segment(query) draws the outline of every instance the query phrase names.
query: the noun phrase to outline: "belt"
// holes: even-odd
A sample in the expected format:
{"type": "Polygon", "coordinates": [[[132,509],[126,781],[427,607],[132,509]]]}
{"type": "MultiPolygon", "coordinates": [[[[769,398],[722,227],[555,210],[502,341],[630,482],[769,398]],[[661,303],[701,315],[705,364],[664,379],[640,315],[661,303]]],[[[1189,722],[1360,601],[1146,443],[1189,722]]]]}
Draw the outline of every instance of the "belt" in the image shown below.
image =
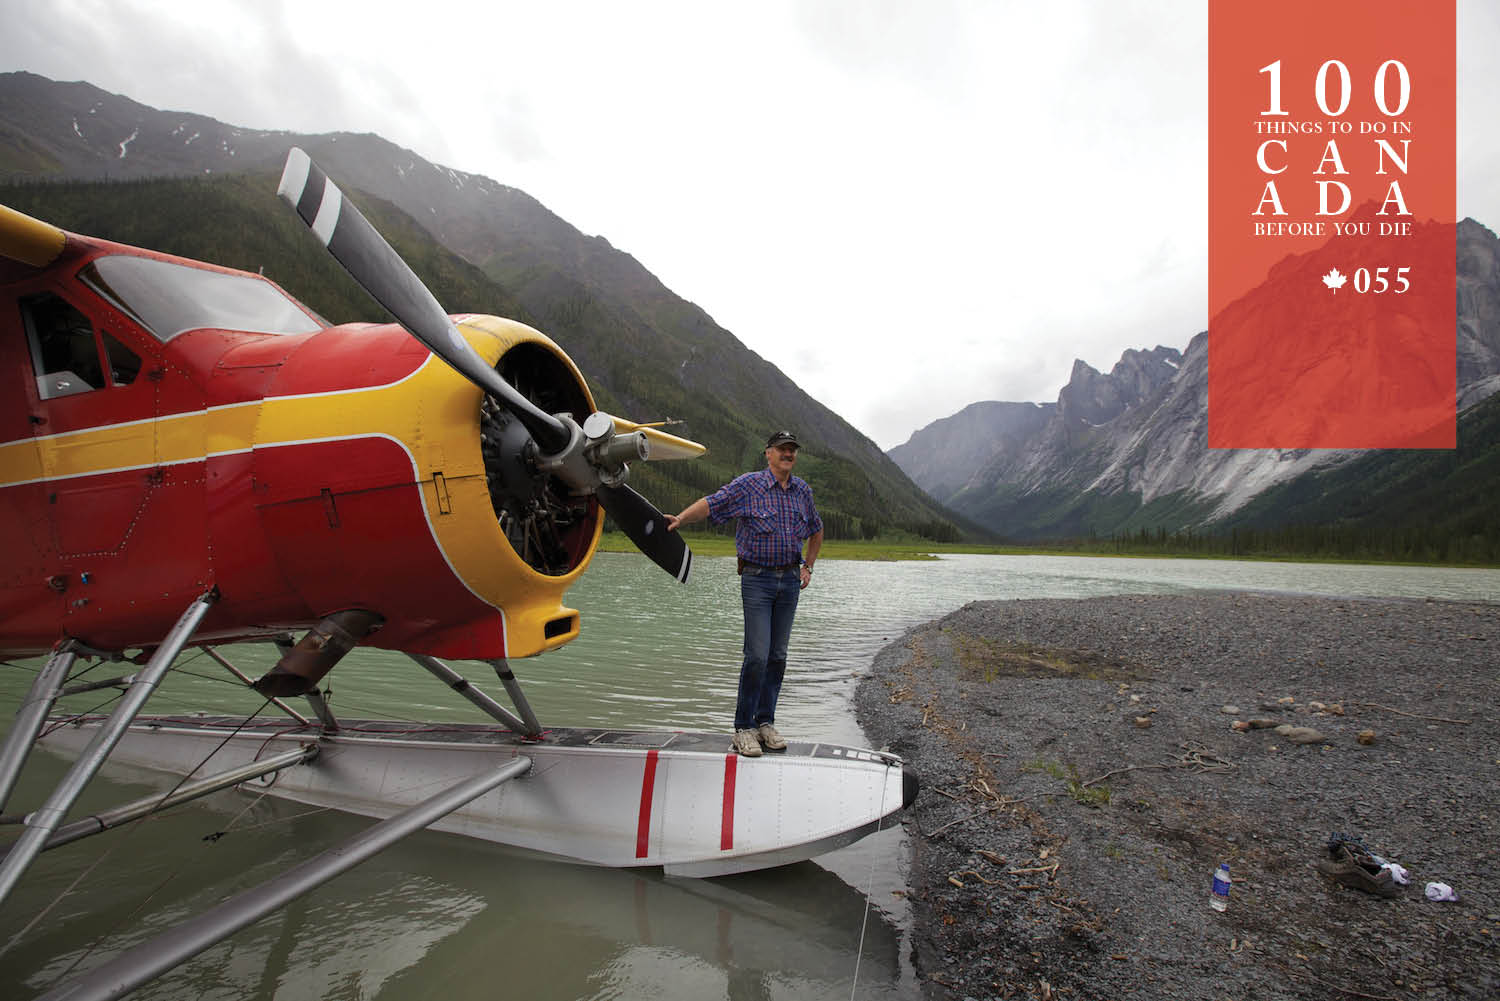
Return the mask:
{"type": "Polygon", "coordinates": [[[795,569],[801,566],[800,562],[793,562],[781,565],[771,566],[758,564],[739,558],[738,561],[737,572],[742,575],[746,569],[750,569],[780,573],[795,569]]]}

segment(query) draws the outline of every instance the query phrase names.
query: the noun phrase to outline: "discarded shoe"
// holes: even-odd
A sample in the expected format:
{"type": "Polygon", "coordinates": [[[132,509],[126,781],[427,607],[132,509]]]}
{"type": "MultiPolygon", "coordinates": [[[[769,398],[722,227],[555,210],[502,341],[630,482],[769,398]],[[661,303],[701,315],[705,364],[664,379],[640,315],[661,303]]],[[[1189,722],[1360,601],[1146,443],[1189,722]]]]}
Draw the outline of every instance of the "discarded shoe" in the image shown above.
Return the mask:
{"type": "Polygon", "coordinates": [[[1390,870],[1375,860],[1373,856],[1352,840],[1331,840],[1328,846],[1328,857],[1317,861],[1316,867],[1320,872],[1341,884],[1376,896],[1391,898],[1400,894],[1400,888],[1394,881],[1390,870]]]}
{"type": "Polygon", "coordinates": [[[757,735],[759,743],[763,745],[765,750],[775,752],[784,751],[788,746],[787,741],[780,736],[773,724],[763,724],[758,727],[757,735]]]}
{"type": "Polygon", "coordinates": [[[738,754],[748,757],[757,757],[762,755],[758,732],[753,729],[742,729],[736,731],[733,738],[733,748],[738,754]]]}

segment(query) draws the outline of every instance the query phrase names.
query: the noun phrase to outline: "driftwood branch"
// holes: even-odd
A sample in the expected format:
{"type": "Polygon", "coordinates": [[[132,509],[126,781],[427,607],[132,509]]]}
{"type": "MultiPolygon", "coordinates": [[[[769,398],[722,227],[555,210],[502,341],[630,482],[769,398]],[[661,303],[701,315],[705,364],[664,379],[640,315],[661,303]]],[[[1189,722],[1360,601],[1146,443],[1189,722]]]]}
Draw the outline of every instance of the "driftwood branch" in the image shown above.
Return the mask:
{"type": "Polygon", "coordinates": [[[954,820],[930,832],[924,832],[924,836],[929,838],[933,837],[946,830],[961,823],[971,820],[999,809],[1000,804],[993,804],[966,816],[954,820]]]}
{"type": "Polygon", "coordinates": [[[1183,744],[1183,750],[1187,752],[1170,762],[1127,766],[1111,771],[1081,783],[1079,788],[1087,788],[1114,776],[1136,770],[1150,769],[1165,770],[1180,768],[1196,768],[1201,771],[1210,772],[1227,771],[1234,767],[1232,763],[1209,753],[1207,749],[1183,744]]]}
{"type": "Polygon", "coordinates": [[[1471,725],[1471,720],[1452,719],[1443,717],[1418,714],[1409,712],[1392,707],[1374,703],[1353,703],[1355,704],[1384,711],[1411,718],[1461,725],[1471,725]]]}

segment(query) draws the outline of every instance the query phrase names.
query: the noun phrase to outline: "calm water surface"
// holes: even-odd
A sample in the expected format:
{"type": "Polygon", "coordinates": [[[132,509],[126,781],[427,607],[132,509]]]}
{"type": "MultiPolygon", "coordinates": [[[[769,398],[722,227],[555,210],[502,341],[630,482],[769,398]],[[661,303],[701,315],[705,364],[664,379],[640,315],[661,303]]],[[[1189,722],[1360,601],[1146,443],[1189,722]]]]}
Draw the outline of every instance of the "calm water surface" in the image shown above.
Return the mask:
{"type": "MultiPolygon", "coordinates": [[[[712,881],[517,860],[486,844],[422,833],[234,937],[135,995],[142,998],[367,999],[379,998],[728,999],[916,998],[902,888],[905,847],[898,827],[814,862],[712,881]]],[[[794,737],[865,744],[850,707],[852,689],[877,650],[909,628],[974,600],[1180,592],[1227,588],[1351,596],[1500,601],[1500,571],[1071,557],[950,556],[929,564],[822,561],[799,610],[778,724],[794,737]]],[[[237,793],[222,793],[161,818],[42,855],[0,914],[0,998],[28,998],[359,832],[369,822],[237,793]]],[[[679,586],[634,555],[601,554],[567,602],[583,612],[583,636],[562,650],[514,665],[543,724],[716,729],[730,724],[739,652],[738,584],[731,558],[696,560],[692,585],[679,586]]],[[[334,711],[345,715],[478,720],[479,714],[400,655],[360,651],[332,673],[334,711]]],[[[256,706],[202,655],[187,654],[147,711],[251,711],[256,706]]],[[[143,796],[159,782],[142,774],[111,770],[85,794],[93,808],[143,796]]],[[[35,807],[62,774],[66,763],[39,753],[11,801],[13,811],[35,807]]],[[[32,664],[0,669],[0,725],[7,726],[36,669],[32,664]]],[[[232,647],[224,651],[252,676],[275,661],[270,648],[232,647]]],[[[471,680],[502,696],[498,683],[478,664],[456,664],[471,680]]],[[[92,709],[97,695],[71,698],[69,709],[92,709]]]]}

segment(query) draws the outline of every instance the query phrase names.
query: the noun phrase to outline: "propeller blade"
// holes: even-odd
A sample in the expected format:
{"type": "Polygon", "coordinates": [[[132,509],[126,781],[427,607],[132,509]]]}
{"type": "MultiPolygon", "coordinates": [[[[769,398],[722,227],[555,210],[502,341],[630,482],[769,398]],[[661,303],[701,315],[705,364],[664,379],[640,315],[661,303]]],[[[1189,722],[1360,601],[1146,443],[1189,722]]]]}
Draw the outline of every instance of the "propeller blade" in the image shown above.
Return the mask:
{"type": "Polygon", "coordinates": [[[544,451],[557,452],[569,445],[570,431],[561,421],[541,410],[507,383],[467,342],[428,289],[358,210],[302,149],[293,146],[289,152],[277,194],[296,209],[298,215],[354,279],[395,316],[399,323],[435,354],[504,405],[520,420],[544,451]]]}
{"type": "Polygon", "coordinates": [[[626,434],[638,431],[644,434],[649,441],[649,457],[652,461],[675,460],[697,458],[706,452],[706,447],[699,443],[664,432],[652,425],[635,423],[622,418],[610,415],[616,434],[626,434]]]}
{"type": "Polygon", "coordinates": [[[665,516],[640,494],[627,486],[601,486],[595,490],[600,504],[642,552],[655,563],[682,583],[687,583],[693,555],[680,533],[666,531],[665,516]]]}

